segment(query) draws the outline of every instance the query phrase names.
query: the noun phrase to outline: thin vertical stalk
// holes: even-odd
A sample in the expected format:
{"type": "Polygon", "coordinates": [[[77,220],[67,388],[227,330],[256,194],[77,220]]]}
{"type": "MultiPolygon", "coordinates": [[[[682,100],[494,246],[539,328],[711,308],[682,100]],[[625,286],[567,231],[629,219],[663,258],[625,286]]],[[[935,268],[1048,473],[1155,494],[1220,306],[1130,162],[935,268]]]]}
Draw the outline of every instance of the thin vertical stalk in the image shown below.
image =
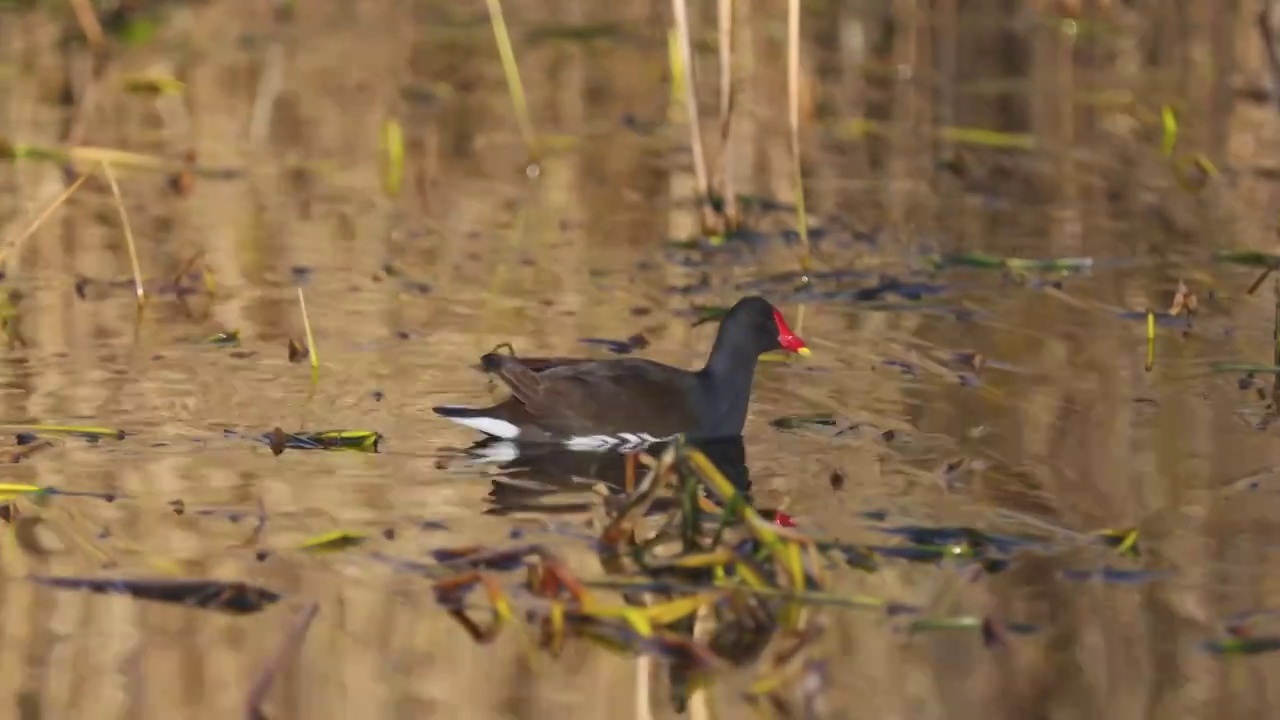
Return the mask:
{"type": "Polygon", "coordinates": [[[718,0],[717,11],[719,46],[720,89],[720,143],[722,212],[727,231],[737,229],[739,218],[732,172],[733,158],[730,141],[732,124],[733,103],[735,98],[733,81],[734,33],[735,18],[734,14],[735,0],[718,0]]]}
{"type": "Polygon", "coordinates": [[[713,230],[716,224],[710,203],[710,184],[701,133],[692,66],[693,62],[686,0],[671,0],[679,43],[683,75],[681,79],[685,88],[684,102],[686,106],[695,176],[699,194],[699,204],[702,216],[704,233],[713,230]]]}
{"type": "Polygon", "coordinates": [[[799,106],[800,78],[800,0],[788,0],[788,96],[790,135],[790,140],[793,162],[793,184],[797,217],[797,230],[800,237],[803,255],[801,262],[802,269],[806,274],[810,271],[811,253],[804,196],[800,136],[800,110],[799,106]]]}
{"type": "Polygon", "coordinates": [[[137,302],[139,306],[146,303],[146,295],[135,242],[128,216],[126,211],[115,175],[109,162],[102,160],[101,167],[110,187],[118,212],[122,224],[133,273],[137,302]]]}
{"type": "Polygon", "coordinates": [[[527,100],[519,73],[514,51],[499,0],[487,0],[488,11],[506,80],[522,136],[531,160],[536,164],[538,157],[537,141],[530,118],[527,100]]]}

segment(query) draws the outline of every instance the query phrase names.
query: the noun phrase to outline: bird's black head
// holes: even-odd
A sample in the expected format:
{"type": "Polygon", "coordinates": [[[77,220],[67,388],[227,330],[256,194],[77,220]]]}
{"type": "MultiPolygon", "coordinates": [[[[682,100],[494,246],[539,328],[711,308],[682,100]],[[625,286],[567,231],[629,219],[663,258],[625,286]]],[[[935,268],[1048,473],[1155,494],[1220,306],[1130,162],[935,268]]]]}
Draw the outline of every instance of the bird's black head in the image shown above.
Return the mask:
{"type": "Polygon", "coordinates": [[[757,355],[774,350],[782,349],[808,357],[811,352],[803,340],[792,332],[780,311],[762,297],[750,296],[741,299],[730,309],[722,322],[720,332],[733,338],[736,344],[741,343],[754,349],[757,355]]]}

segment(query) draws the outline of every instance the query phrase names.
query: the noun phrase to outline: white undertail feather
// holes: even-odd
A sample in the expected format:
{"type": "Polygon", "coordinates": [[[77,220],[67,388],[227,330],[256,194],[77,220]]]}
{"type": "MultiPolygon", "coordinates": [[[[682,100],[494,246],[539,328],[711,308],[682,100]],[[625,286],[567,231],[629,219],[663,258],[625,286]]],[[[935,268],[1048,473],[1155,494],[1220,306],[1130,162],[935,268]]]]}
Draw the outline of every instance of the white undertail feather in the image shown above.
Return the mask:
{"type": "Polygon", "coordinates": [[[456,423],[475,429],[488,435],[505,439],[513,439],[519,436],[520,430],[516,425],[500,419],[487,417],[460,417],[444,415],[445,418],[456,423]]]}
{"type": "Polygon", "coordinates": [[[504,440],[485,445],[482,447],[470,449],[468,453],[475,462],[486,464],[504,464],[516,460],[520,455],[519,446],[513,442],[504,440]]]}

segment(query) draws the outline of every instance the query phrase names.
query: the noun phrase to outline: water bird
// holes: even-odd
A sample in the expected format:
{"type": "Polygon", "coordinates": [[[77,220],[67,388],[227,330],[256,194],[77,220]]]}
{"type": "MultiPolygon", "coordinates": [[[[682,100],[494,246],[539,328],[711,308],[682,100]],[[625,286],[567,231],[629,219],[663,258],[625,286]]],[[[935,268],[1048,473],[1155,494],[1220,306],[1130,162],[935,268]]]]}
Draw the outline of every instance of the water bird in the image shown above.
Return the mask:
{"type": "Polygon", "coordinates": [[[742,297],[723,318],[705,367],[692,372],[646,359],[632,357],[601,360],[562,358],[535,360],[491,351],[480,358],[481,369],[501,379],[512,395],[495,405],[481,408],[447,405],[432,408],[436,414],[494,438],[525,443],[557,443],[574,450],[611,450],[630,452],[684,433],[688,438],[725,438],[739,436],[743,431],[755,368],[760,354],[780,349],[806,357],[812,354],[805,342],[790,329],[780,311],[760,296],[742,297]]]}

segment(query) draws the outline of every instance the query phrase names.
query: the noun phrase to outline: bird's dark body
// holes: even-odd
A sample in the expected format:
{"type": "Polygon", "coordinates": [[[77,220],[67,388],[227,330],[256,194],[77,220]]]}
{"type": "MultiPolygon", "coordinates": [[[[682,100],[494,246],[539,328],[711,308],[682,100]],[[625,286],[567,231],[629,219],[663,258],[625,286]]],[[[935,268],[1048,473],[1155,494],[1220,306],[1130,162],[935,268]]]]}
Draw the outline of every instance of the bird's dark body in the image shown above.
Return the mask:
{"type": "Polygon", "coordinates": [[[488,408],[436,407],[436,413],[494,436],[528,442],[568,442],[641,445],[680,434],[693,438],[733,437],[742,434],[758,354],[780,347],[783,339],[802,349],[805,345],[792,335],[773,306],[759,298],[747,298],[738,302],[724,319],[706,367],[693,372],[642,358],[595,360],[571,358],[521,358],[493,351],[481,357],[481,369],[499,378],[511,391],[510,397],[488,408]]]}

